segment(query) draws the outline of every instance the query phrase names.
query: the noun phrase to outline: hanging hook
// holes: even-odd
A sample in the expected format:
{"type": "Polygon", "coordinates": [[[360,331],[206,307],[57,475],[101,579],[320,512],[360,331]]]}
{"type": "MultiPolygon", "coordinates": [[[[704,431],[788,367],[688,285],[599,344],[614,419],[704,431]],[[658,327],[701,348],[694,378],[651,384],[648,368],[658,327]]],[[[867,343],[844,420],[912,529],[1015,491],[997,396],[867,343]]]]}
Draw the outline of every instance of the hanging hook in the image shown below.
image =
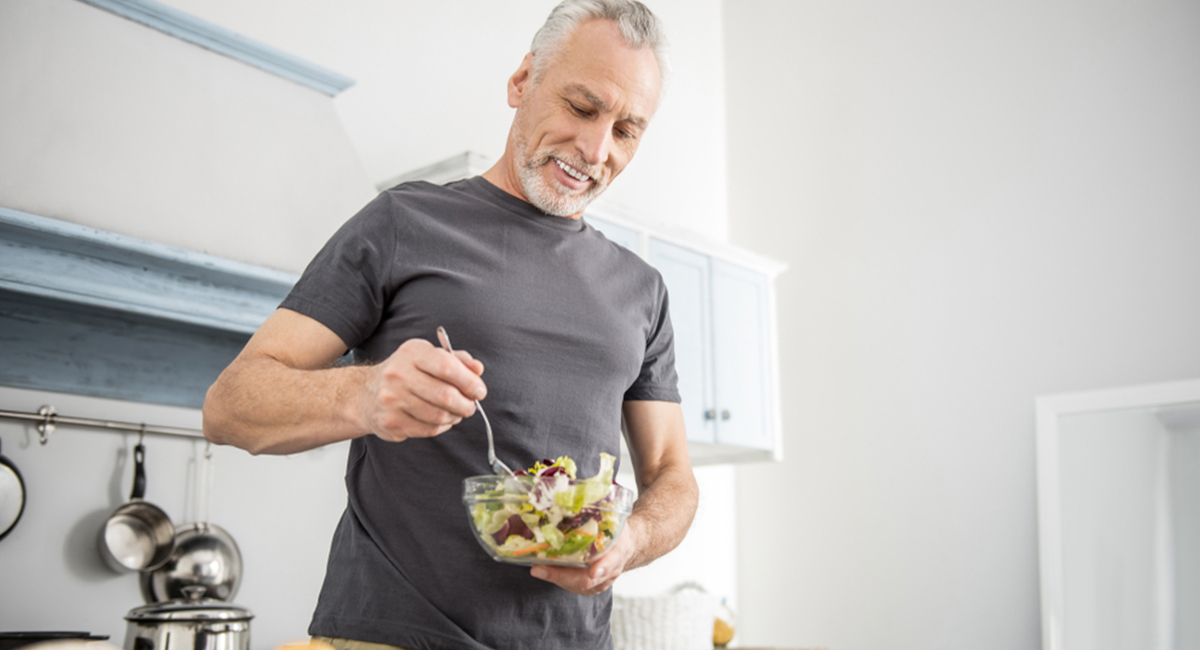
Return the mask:
{"type": "Polygon", "coordinates": [[[144,441],[144,437],[146,432],[146,423],[140,423],[139,434],[138,445],[142,445],[144,441]]]}
{"type": "Polygon", "coordinates": [[[37,413],[43,417],[42,421],[36,424],[36,428],[39,434],[39,443],[44,446],[48,443],[48,439],[55,429],[55,411],[53,406],[49,405],[43,405],[37,413]]]}
{"type": "Polygon", "coordinates": [[[206,440],[205,452],[205,456],[206,460],[212,460],[212,444],[211,440],[206,440]]]}

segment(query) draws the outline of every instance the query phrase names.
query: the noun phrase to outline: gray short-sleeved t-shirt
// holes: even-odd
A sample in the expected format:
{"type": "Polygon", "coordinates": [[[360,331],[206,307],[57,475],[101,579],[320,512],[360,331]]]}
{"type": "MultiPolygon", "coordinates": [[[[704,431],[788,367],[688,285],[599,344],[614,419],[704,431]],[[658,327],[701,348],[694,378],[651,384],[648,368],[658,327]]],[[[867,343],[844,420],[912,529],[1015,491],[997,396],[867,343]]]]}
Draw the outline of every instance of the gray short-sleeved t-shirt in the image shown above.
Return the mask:
{"type": "MultiPolygon", "coordinates": [[[[497,454],[514,468],[566,454],[576,460],[582,477],[598,472],[599,453],[619,454],[621,403],[626,400],[678,401],[666,288],[659,274],[634,254],[608,241],[584,221],[549,216],[478,177],[444,186],[409,182],[381,194],[341,228],[314,260],[281,306],[311,316],[338,334],[361,363],[383,360],[407,339],[418,337],[436,343],[436,327],[445,326],[456,348],[466,350],[484,363],[488,395],[483,403],[495,432],[497,454]]],[[[473,538],[460,496],[464,477],[489,473],[483,421],[476,415],[436,438],[387,443],[369,435],[351,442],[346,480],[350,502],[333,538],[325,580],[309,632],[315,635],[351,638],[419,649],[546,648],[609,648],[610,592],[584,598],[528,576],[528,568],[493,563],[473,538]]]]}

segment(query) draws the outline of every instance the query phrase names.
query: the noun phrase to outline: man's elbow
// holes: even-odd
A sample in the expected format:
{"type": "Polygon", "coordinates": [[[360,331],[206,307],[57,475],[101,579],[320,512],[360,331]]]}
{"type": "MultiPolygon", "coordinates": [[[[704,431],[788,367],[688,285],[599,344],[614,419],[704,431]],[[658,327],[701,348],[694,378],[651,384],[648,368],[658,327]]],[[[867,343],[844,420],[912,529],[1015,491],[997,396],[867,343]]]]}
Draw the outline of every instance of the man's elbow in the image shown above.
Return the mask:
{"type": "Polygon", "coordinates": [[[225,403],[226,399],[220,387],[220,378],[207,391],[202,407],[202,431],[205,438],[214,444],[223,445],[233,445],[247,450],[254,454],[259,452],[246,448],[238,439],[234,430],[234,423],[229,415],[229,406],[225,403]]]}
{"type": "Polygon", "coordinates": [[[253,437],[240,436],[229,428],[213,422],[209,417],[204,416],[202,426],[203,436],[213,444],[232,446],[243,450],[255,456],[266,453],[272,453],[267,446],[253,437]]]}

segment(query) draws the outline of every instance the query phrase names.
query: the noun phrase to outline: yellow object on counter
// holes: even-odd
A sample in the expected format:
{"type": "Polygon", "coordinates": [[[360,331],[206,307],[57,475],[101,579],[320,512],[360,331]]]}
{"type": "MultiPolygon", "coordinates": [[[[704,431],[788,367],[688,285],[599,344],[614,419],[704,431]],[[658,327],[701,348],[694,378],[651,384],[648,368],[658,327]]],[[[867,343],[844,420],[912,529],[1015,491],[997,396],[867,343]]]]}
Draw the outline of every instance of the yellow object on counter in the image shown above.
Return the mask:
{"type": "Polygon", "coordinates": [[[734,635],[734,631],[733,627],[723,620],[717,618],[714,623],[713,640],[714,646],[723,647],[731,641],[734,635]]]}

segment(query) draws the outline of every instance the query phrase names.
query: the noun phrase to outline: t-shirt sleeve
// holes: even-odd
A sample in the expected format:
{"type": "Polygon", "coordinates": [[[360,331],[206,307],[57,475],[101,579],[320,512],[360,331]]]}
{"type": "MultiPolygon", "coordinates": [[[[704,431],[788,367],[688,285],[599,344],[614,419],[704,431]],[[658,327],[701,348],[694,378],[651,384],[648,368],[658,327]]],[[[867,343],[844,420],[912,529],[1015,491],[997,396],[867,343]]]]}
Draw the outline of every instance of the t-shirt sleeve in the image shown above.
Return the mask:
{"type": "Polygon", "coordinates": [[[659,401],[682,402],[678,389],[678,379],[674,362],[673,330],[669,312],[669,297],[665,286],[659,277],[657,285],[656,309],[647,341],[645,357],[638,377],[625,393],[623,399],[627,401],[659,401]]]}
{"type": "Polygon", "coordinates": [[[368,204],[341,227],[312,260],[296,284],[280,306],[311,317],[332,330],[351,349],[357,346],[373,332],[381,321],[389,290],[389,276],[396,250],[396,230],[391,203],[385,193],[368,204]]]}

